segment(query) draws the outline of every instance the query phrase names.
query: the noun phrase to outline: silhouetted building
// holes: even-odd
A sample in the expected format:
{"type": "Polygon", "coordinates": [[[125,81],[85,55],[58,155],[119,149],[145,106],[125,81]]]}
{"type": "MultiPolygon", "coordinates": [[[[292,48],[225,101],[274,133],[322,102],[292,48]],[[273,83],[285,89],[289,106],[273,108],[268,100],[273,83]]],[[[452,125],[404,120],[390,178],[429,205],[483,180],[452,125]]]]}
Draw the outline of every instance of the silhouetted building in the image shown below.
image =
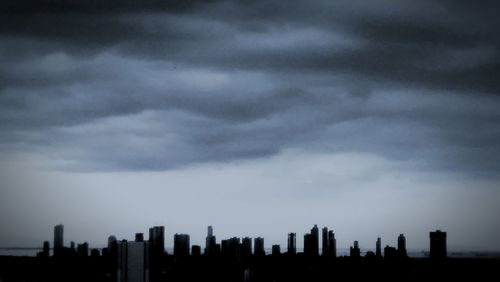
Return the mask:
{"type": "Polygon", "coordinates": [[[359,246],[358,241],[354,241],[354,246],[351,246],[350,249],[350,257],[355,258],[359,258],[361,256],[360,252],[361,254],[359,246]]]}
{"type": "Polygon", "coordinates": [[[117,255],[118,246],[118,242],[115,236],[113,235],[112,235],[108,237],[108,241],[107,248],[108,256],[112,257],[116,257],[117,255]]]}
{"type": "Polygon", "coordinates": [[[376,252],[375,254],[377,258],[382,258],[381,241],[381,239],[382,238],[378,237],[376,243],[376,252]]]}
{"type": "Polygon", "coordinates": [[[162,260],[164,256],[165,252],[165,231],[164,226],[156,226],[149,228],[149,240],[148,246],[149,250],[148,255],[148,260],[149,276],[152,282],[162,281],[161,274],[161,270],[162,260]]]}
{"type": "Polygon", "coordinates": [[[241,249],[240,251],[241,247],[240,238],[236,237],[232,237],[232,238],[224,240],[221,241],[221,255],[226,256],[224,257],[238,258],[240,257],[241,249]]]}
{"type": "Polygon", "coordinates": [[[48,241],[44,241],[43,246],[42,252],[42,256],[47,257],[49,257],[50,253],[50,242],[48,241]]]}
{"type": "Polygon", "coordinates": [[[219,251],[216,252],[216,244],[217,246],[216,240],[216,236],[213,235],[213,230],[212,226],[208,226],[208,230],[206,239],[205,254],[208,255],[215,255],[219,253],[219,251]]]}
{"type": "Polygon", "coordinates": [[[174,237],[174,256],[178,257],[182,257],[189,256],[190,246],[190,239],[189,235],[185,234],[175,234],[174,237]]]}
{"type": "Polygon", "coordinates": [[[265,256],[264,239],[265,238],[258,237],[254,239],[254,255],[257,256],[265,256]]]}
{"type": "Polygon", "coordinates": [[[288,234],[287,245],[287,253],[290,255],[295,255],[296,253],[296,233],[290,233],[288,234]]]}
{"type": "Polygon", "coordinates": [[[336,241],[335,234],[332,229],[328,233],[328,255],[331,257],[336,258],[337,254],[336,245],[336,241]]]}
{"type": "Polygon", "coordinates": [[[384,249],[384,259],[387,260],[397,260],[399,256],[398,253],[397,249],[393,247],[386,245],[386,246],[384,249]]]}
{"type": "Polygon", "coordinates": [[[316,256],[319,256],[319,230],[316,224],[315,224],[313,228],[311,229],[312,243],[312,254],[316,256]]]}
{"type": "Polygon", "coordinates": [[[70,243],[70,249],[71,253],[74,253],[72,254],[76,253],[75,243],[76,242],[72,241],[70,243]]]}
{"type": "Polygon", "coordinates": [[[317,225],[313,225],[315,226],[311,229],[311,233],[308,233],[304,235],[304,254],[308,256],[318,256],[319,254],[319,231],[317,225]]]}
{"type": "Polygon", "coordinates": [[[242,257],[247,257],[251,256],[252,252],[252,239],[248,237],[246,237],[242,239],[241,254],[242,257]]]}
{"type": "Polygon", "coordinates": [[[143,233],[136,233],[135,236],[135,241],[138,242],[142,242],[144,241],[144,237],[143,233]]]}
{"type": "Polygon", "coordinates": [[[322,230],[322,256],[329,257],[336,257],[336,245],[335,234],[334,236],[333,230],[327,230],[329,229],[325,226],[322,230]]]}
{"type": "Polygon", "coordinates": [[[279,245],[275,244],[277,245],[272,245],[272,256],[280,256],[281,254],[281,252],[280,245],[279,245]]]}
{"type": "Polygon", "coordinates": [[[147,242],[128,242],[124,240],[118,243],[118,259],[117,278],[117,282],[149,282],[149,276],[148,253],[149,247],[147,242]]]}
{"type": "Polygon", "coordinates": [[[376,256],[374,252],[372,251],[367,251],[365,255],[365,258],[369,259],[373,259],[377,257],[376,256]]]}
{"type": "Polygon", "coordinates": [[[64,250],[64,227],[61,223],[60,225],[56,225],[54,228],[54,243],[53,241],[54,249],[54,256],[58,256],[63,254],[64,250]]]}
{"type": "Polygon", "coordinates": [[[158,258],[163,256],[165,249],[165,238],[164,227],[162,226],[154,226],[149,229],[149,239],[150,257],[154,258],[158,258]]]}
{"type": "Polygon", "coordinates": [[[89,243],[85,242],[81,244],[78,244],[77,247],[77,255],[81,257],[87,257],[89,251],[88,244],[89,243]]]}
{"type": "Polygon", "coordinates": [[[101,256],[100,255],[100,253],[99,249],[93,248],[95,249],[91,249],[90,256],[94,258],[97,257],[101,256]]]}
{"type": "Polygon", "coordinates": [[[197,257],[201,256],[201,247],[198,245],[193,245],[191,248],[191,255],[195,257],[197,257]]]}
{"type": "Polygon", "coordinates": [[[398,238],[398,244],[397,248],[398,254],[401,258],[403,258],[407,257],[406,243],[406,239],[404,235],[402,234],[400,234],[398,238]]]}
{"type": "Polygon", "coordinates": [[[329,246],[328,233],[328,228],[326,227],[325,226],[322,230],[322,254],[323,256],[327,256],[329,251],[328,244],[329,246]]]}
{"type": "Polygon", "coordinates": [[[439,230],[438,230],[434,232],[430,232],[429,236],[430,240],[430,258],[436,260],[441,259],[445,259],[447,256],[447,244],[446,240],[447,236],[447,233],[439,230]]]}

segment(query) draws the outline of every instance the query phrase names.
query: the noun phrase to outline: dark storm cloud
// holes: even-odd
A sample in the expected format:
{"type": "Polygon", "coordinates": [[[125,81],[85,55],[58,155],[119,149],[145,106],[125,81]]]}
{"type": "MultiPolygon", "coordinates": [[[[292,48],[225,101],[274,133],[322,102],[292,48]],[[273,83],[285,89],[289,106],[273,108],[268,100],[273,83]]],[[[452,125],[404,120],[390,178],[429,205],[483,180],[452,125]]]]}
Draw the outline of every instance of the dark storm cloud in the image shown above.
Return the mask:
{"type": "Polygon", "coordinates": [[[290,147],[332,151],[348,150],[373,152],[394,158],[423,160],[431,165],[453,169],[464,168],[470,171],[494,171],[499,168],[492,157],[500,154],[499,114],[500,38],[498,11],[500,5],[492,1],[471,4],[467,1],[208,1],[131,1],[119,6],[117,1],[78,1],[25,1],[2,1],[0,23],[0,125],[3,131],[0,141],[4,150],[44,152],[52,157],[69,160],[86,169],[166,169],[199,162],[220,161],[268,156],[290,147]]]}

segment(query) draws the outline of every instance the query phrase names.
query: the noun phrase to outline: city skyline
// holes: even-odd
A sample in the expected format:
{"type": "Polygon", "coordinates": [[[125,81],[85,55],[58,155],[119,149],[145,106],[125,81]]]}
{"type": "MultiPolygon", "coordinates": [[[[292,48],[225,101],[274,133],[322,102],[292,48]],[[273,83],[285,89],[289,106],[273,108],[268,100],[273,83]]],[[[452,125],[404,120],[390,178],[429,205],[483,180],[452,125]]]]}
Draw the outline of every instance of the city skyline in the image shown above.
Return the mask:
{"type": "MultiPolygon", "coordinates": [[[[149,250],[147,255],[159,257],[168,254],[178,257],[193,256],[204,254],[204,256],[235,255],[243,257],[251,255],[257,256],[286,254],[291,255],[320,256],[334,258],[344,256],[359,257],[360,255],[382,257],[386,256],[385,251],[381,253],[381,238],[377,237],[374,248],[367,247],[361,248],[357,239],[350,248],[350,254],[341,252],[336,247],[335,233],[326,226],[322,228],[322,239],[320,244],[320,236],[318,227],[315,223],[310,233],[304,233],[303,248],[297,247],[295,239],[296,233],[287,233],[287,244],[281,253],[281,244],[272,244],[266,247],[264,237],[238,237],[224,238],[217,242],[212,226],[208,225],[205,245],[190,242],[190,234],[173,233],[173,248],[168,248],[165,244],[164,226],[149,227],[149,238],[145,238],[143,232],[135,233],[133,241],[125,238],[119,239],[114,235],[108,235],[107,247],[90,247],[86,241],[77,245],[71,240],[68,246],[64,246],[64,224],[54,226],[54,235],[52,243],[53,256],[68,256],[68,249],[80,255],[88,256],[97,249],[99,255],[105,255],[111,250],[113,242],[146,242],[149,250]],[[236,247],[240,248],[236,254],[231,254],[227,249],[236,247]]],[[[429,232],[429,245],[425,257],[437,259],[447,258],[447,232],[437,230],[429,232]]],[[[389,249],[393,248],[399,258],[409,257],[406,246],[406,238],[403,233],[399,234],[395,248],[388,244],[384,246],[389,249]]],[[[39,255],[49,256],[50,241],[44,241],[39,255]]],[[[388,254],[389,257],[394,254],[388,254]]]]}
{"type": "MultiPolygon", "coordinates": [[[[337,248],[350,249],[356,239],[360,247],[373,246],[377,238],[397,248],[398,240],[409,249],[427,249],[429,230],[446,230],[448,251],[500,251],[500,74],[500,1],[430,0],[322,0],[252,1],[210,0],[103,0],[2,0],[0,10],[0,247],[37,246],[54,235],[50,226],[65,223],[64,240],[89,243],[89,247],[105,244],[108,234],[131,240],[134,233],[169,235],[153,245],[173,246],[173,234],[190,234],[189,242],[204,246],[207,224],[214,226],[217,240],[243,236],[265,238],[265,246],[280,245],[283,253],[288,247],[287,234],[293,232],[299,249],[312,225],[332,227],[337,248]]],[[[315,230],[311,245],[330,241],[329,230],[315,230]]]]}

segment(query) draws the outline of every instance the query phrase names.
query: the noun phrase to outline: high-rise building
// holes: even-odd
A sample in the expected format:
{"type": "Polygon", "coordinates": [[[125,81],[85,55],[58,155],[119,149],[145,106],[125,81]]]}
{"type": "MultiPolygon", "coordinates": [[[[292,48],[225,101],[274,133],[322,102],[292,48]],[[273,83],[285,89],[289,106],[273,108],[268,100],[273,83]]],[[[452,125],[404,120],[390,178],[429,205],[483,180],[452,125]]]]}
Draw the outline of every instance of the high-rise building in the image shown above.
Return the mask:
{"type": "Polygon", "coordinates": [[[148,242],[128,242],[124,240],[118,243],[118,252],[117,277],[117,282],[149,282],[149,274],[148,251],[149,249],[148,242]]]}
{"type": "Polygon", "coordinates": [[[143,242],[144,240],[144,234],[142,233],[136,233],[135,236],[135,241],[138,242],[143,242]]]}
{"type": "Polygon", "coordinates": [[[447,244],[446,240],[447,236],[447,233],[439,230],[434,231],[436,232],[430,232],[429,236],[430,240],[430,258],[435,260],[444,259],[447,257],[447,244]]]}
{"type": "Polygon", "coordinates": [[[313,228],[311,230],[311,235],[312,243],[311,241],[312,247],[312,254],[315,256],[319,256],[319,230],[316,224],[315,224],[313,228]]]}
{"type": "Polygon", "coordinates": [[[388,245],[386,245],[386,247],[384,249],[384,260],[395,260],[399,257],[397,249],[388,245]]]}
{"type": "Polygon", "coordinates": [[[42,256],[45,257],[49,257],[50,253],[50,242],[48,241],[44,241],[43,245],[42,256]]]}
{"type": "Polygon", "coordinates": [[[397,247],[398,255],[401,257],[407,257],[406,243],[406,239],[404,235],[405,234],[400,234],[398,238],[398,243],[397,247]]]}
{"type": "Polygon", "coordinates": [[[161,276],[161,267],[165,252],[165,233],[164,226],[155,226],[150,228],[149,227],[148,254],[148,260],[149,276],[152,282],[162,281],[163,279],[161,276]]]}
{"type": "Polygon", "coordinates": [[[319,231],[317,225],[313,225],[315,226],[312,228],[310,233],[306,233],[304,236],[304,254],[310,256],[318,256],[319,254],[319,231]]]}
{"type": "Polygon", "coordinates": [[[151,258],[155,258],[155,259],[163,256],[165,249],[165,237],[164,226],[154,226],[149,229],[149,246],[150,250],[149,254],[151,258]]]}
{"type": "Polygon", "coordinates": [[[251,256],[252,252],[252,240],[250,237],[246,237],[242,239],[241,254],[242,257],[247,257],[251,256]]]}
{"type": "Polygon", "coordinates": [[[377,258],[382,258],[381,243],[381,239],[382,238],[378,237],[376,243],[376,254],[375,254],[377,258]]]}
{"type": "Polygon", "coordinates": [[[287,249],[288,255],[295,255],[296,253],[296,233],[290,233],[288,234],[287,245],[287,249]]]}
{"type": "Polygon", "coordinates": [[[257,256],[265,256],[264,239],[265,238],[258,237],[256,238],[254,238],[254,255],[257,256]]]}
{"type": "Polygon", "coordinates": [[[333,231],[334,230],[327,230],[329,229],[325,226],[322,230],[322,256],[329,257],[336,257],[336,242],[335,235],[333,231]]]}
{"type": "Polygon", "coordinates": [[[304,254],[308,256],[312,256],[313,252],[312,237],[313,236],[309,233],[305,233],[307,234],[304,234],[304,244],[303,246],[304,254]]]}
{"type": "Polygon", "coordinates": [[[240,238],[237,237],[234,237],[221,241],[221,253],[224,257],[239,258],[240,258],[241,251],[241,247],[240,238]]]}
{"type": "Polygon", "coordinates": [[[358,241],[354,241],[354,246],[351,246],[350,249],[350,257],[355,258],[359,258],[361,256],[360,251],[359,245],[358,241]]]}
{"type": "Polygon", "coordinates": [[[63,237],[64,231],[64,227],[61,223],[60,225],[56,225],[54,228],[54,243],[53,241],[54,249],[54,254],[55,256],[62,255],[64,251],[64,235],[63,237]]]}
{"type": "Polygon", "coordinates": [[[275,244],[277,245],[272,245],[272,256],[280,256],[281,254],[281,252],[280,245],[279,245],[275,244]]]}
{"type": "Polygon", "coordinates": [[[198,245],[193,245],[191,248],[191,254],[193,257],[197,257],[201,256],[201,247],[198,245]]]}
{"type": "Polygon", "coordinates": [[[83,257],[87,257],[89,253],[89,249],[88,244],[89,243],[85,242],[81,244],[79,244],[77,245],[77,249],[76,251],[78,256],[83,257]]]}
{"type": "Polygon", "coordinates": [[[325,226],[322,230],[322,256],[328,256],[329,249],[328,244],[329,246],[328,233],[328,228],[326,227],[325,226]]]}
{"type": "Polygon", "coordinates": [[[335,234],[332,229],[328,233],[328,239],[329,243],[328,244],[328,249],[329,247],[328,253],[330,257],[336,258],[336,252],[337,254],[336,247],[336,241],[335,234]]]}
{"type": "Polygon", "coordinates": [[[208,255],[215,255],[216,253],[216,236],[213,235],[213,230],[212,226],[208,226],[207,236],[206,239],[205,254],[208,255]]]}
{"type": "Polygon", "coordinates": [[[189,256],[190,250],[190,238],[188,234],[175,234],[174,237],[174,256],[178,257],[182,257],[189,256]]]}

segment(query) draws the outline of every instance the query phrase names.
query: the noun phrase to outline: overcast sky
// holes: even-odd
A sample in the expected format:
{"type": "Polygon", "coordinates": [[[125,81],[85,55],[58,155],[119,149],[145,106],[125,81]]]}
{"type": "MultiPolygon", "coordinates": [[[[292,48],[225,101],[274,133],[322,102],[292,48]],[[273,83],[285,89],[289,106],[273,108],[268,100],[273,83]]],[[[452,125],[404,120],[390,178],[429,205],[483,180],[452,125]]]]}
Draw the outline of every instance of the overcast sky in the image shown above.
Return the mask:
{"type": "Polygon", "coordinates": [[[450,249],[500,250],[500,27],[500,4],[496,1],[419,0],[385,1],[260,1],[157,1],[83,1],[79,4],[69,4],[65,1],[6,0],[0,4],[0,246],[40,246],[43,240],[52,240],[53,225],[64,223],[66,241],[89,242],[91,246],[103,246],[110,234],[128,239],[154,225],[166,225],[167,247],[172,245],[173,233],[191,233],[192,243],[203,244],[207,225],[212,224],[219,239],[231,236],[265,236],[267,246],[277,243],[285,247],[287,232],[296,232],[301,247],[303,235],[315,224],[335,230],[340,249],[359,239],[362,248],[374,248],[376,237],[381,236],[384,244],[395,245],[399,233],[405,233],[409,248],[428,248],[428,232],[439,228],[448,232],[450,249]]]}

